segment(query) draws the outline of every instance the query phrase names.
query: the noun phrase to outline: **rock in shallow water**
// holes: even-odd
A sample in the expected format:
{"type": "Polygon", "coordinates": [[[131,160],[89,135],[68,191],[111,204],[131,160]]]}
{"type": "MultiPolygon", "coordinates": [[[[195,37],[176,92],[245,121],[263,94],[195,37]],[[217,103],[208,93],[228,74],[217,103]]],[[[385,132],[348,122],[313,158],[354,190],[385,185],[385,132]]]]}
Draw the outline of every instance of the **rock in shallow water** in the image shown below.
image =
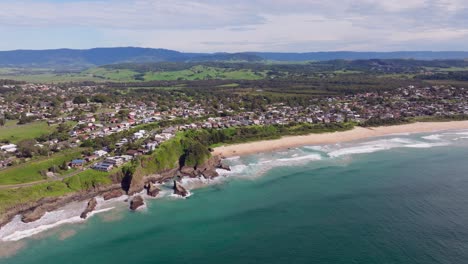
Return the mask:
{"type": "Polygon", "coordinates": [[[38,207],[33,210],[23,214],[22,217],[21,221],[25,223],[29,223],[34,222],[38,220],[44,216],[47,211],[47,210],[42,207],[38,207]]]}
{"type": "Polygon", "coordinates": [[[86,208],[82,213],[80,216],[82,219],[86,219],[89,213],[96,209],[96,205],[97,207],[97,202],[96,198],[92,198],[88,203],[86,208]]]}
{"type": "Polygon", "coordinates": [[[124,194],[123,190],[118,189],[116,190],[110,191],[103,194],[104,201],[105,199],[106,201],[112,199],[120,197],[124,194]]]}
{"type": "Polygon", "coordinates": [[[161,190],[156,186],[154,184],[148,183],[149,184],[145,185],[145,189],[147,190],[147,195],[151,196],[152,197],[156,197],[159,193],[161,190]]]}
{"type": "Polygon", "coordinates": [[[173,185],[174,193],[174,194],[179,195],[183,197],[186,197],[188,195],[188,191],[179,183],[180,182],[174,181],[174,187],[173,185]]]}
{"type": "Polygon", "coordinates": [[[130,203],[130,209],[134,211],[140,207],[144,205],[144,201],[142,197],[139,195],[134,197],[133,198],[130,203]]]}

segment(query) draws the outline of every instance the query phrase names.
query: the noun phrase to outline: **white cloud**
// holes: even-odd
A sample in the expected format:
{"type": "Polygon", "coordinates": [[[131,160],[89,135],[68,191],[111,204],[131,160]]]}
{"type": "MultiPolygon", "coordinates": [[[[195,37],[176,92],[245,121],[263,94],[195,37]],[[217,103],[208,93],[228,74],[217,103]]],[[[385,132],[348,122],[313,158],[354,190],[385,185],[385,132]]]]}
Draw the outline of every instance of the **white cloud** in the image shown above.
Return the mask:
{"type": "Polygon", "coordinates": [[[348,0],[334,1],[312,0],[188,0],[73,0],[59,2],[47,0],[18,0],[16,1],[0,2],[0,30],[4,28],[20,30],[60,28],[90,28],[102,35],[95,46],[118,46],[125,45],[157,47],[194,51],[242,51],[249,50],[302,51],[325,50],[387,50],[395,48],[404,49],[419,49],[418,43],[426,45],[433,38],[438,44],[434,49],[446,47],[465,49],[466,34],[468,19],[468,2],[464,0],[348,0]]]}

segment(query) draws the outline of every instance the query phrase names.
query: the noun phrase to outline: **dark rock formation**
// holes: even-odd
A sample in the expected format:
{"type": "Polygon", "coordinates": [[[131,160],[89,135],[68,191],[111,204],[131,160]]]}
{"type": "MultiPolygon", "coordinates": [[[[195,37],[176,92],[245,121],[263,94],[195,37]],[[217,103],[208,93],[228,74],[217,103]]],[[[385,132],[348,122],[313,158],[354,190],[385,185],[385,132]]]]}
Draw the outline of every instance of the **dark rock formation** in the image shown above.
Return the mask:
{"type": "Polygon", "coordinates": [[[103,194],[103,199],[107,201],[107,200],[114,199],[120,197],[125,194],[124,193],[123,190],[119,189],[115,189],[117,190],[110,191],[103,194]]]}
{"type": "Polygon", "coordinates": [[[169,179],[173,178],[176,174],[178,170],[179,169],[170,169],[172,170],[167,170],[158,174],[151,175],[145,176],[138,175],[134,175],[129,183],[128,182],[129,185],[127,194],[129,195],[133,195],[139,193],[144,190],[145,185],[149,182],[156,183],[156,182],[161,183],[169,179]]]}
{"type": "Polygon", "coordinates": [[[117,185],[113,185],[103,186],[97,187],[84,192],[75,193],[59,197],[53,197],[43,198],[39,200],[18,205],[10,208],[5,212],[0,215],[0,228],[8,223],[17,215],[22,215],[22,221],[27,223],[36,221],[40,219],[46,212],[50,212],[62,207],[72,202],[78,202],[85,201],[102,194],[116,189],[120,189],[120,185],[116,184],[117,185]]]}
{"type": "Polygon", "coordinates": [[[193,167],[185,166],[180,169],[180,172],[183,177],[184,176],[192,178],[194,178],[198,176],[198,171],[193,167]]]}
{"type": "MultiPolygon", "coordinates": [[[[124,194],[122,187],[125,185],[126,189],[130,195],[141,192],[145,189],[145,184],[150,183],[162,183],[173,178],[180,173],[181,176],[194,177],[204,177],[210,179],[218,176],[216,169],[222,169],[229,170],[229,167],[222,164],[220,157],[215,156],[211,158],[201,166],[196,168],[188,167],[167,170],[158,174],[150,175],[146,176],[138,175],[129,179],[123,184],[117,184],[106,186],[98,186],[87,191],[67,195],[60,197],[44,198],[39,200],[18,205],[10,208],[5,212],[0,215],[0,228],[12,220],[17,214],[22,215],[23,222],[30,222],[38,220],[47,212],[53,211],[69,203],[85,201],[97,196],[101,195],[107,200],[119,197],[124,194]]],[[[189,192],[179,184],[175,184],[174,189],[174,193],[185,197],[189,192]]],[[[147,195],[158,195],[159,189],[152,188],[147,195]]]]}
{"type": "Polygon", "coordinates": [[[88,203],[86,208],[82,213],[80,216],[82,219],[86,219],[89,213],[96,209],[96,205],[97,207],[97,202],[96,198],[92,198],[88,203]]]}
{"type": "Polygon", "coordinates": [[[218,172],[215,170],[218,169],[230,170],[229,166],[223,164],[221,158],[218,156],[214,156],[208,160],[202,165],[196,168],[192,167],[185,166],[180,169],[180,172],[182,176],[184,176],[194,178],[202,176],[208,179],[211,179],[219,176],[218,172]]]}
{"type": "Polygon", "coordinates": [[[136,196],[131,200],[130,205],[130,209],[134,211],[140,207],[144,205],[144,201],[142,197],[138,195],[139,196],[136,196]]]}
{"type": "Polygon", "coordinates": [[[160,189],[153,184],[151,183],[147,183],[145,186],[146,192],[147,190],[147,195],[152,196],[150,197],[155,197],[159,194],[160,190],[160,189]]]}
{"type": "Polygon", "coordinates": [[[179,195],[183,197],[185,197],[189,194],[188,192],[179,182],[175,181],[174,182],[174,187],[173,185],[174,193],[174,194],[179,195]]]}
{"type": "Polygon", "coordinates": [[[231,170],[230,166],[226,165],[221,162],[218,167],[220,169],[226,170],[227,171],[231,171],[231,170]]]}
{"type": "Polygon", "coordinates": [[[24,214],[23,215],[21,220],[25,223],[30,223],[38,220],[44,216],[46,212],[47,212],[45,208],[41,207],[36,207],[35,209],[24,214]]]}

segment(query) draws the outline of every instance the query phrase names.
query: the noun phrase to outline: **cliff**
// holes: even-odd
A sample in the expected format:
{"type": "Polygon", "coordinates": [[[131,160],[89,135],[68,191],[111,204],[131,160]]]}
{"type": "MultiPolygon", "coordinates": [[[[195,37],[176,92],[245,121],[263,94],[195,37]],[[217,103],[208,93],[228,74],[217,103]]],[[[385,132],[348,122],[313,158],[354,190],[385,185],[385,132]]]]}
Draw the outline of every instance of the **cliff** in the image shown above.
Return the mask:
{"type": "MultiPolygon", "coordinates": [[[[154,184],[162,183],[172,179],[177,176],[196,177],[203,177],[210,179],[219,176],[215,169],[219,168],[229,170],[228,166],[223,165],[220,157],[215,156],[210,158],[203,165],[196,167],[191,167],[185,166],[181,168],[168,169],[156,174],[145,175],[143,170],[136,169],[135,174],[128,178],[126,183],[98,186],[88,190],[74,193],[58,197],[53,197],[43,198],[33,202],[20,204],[11,208],[5,213],[0,216],[0,228],[9,222],[17,215],[21,215],[23,222],[27,223],[36,221],[42,217],[46,212],[50,212],[62,207],[71,202],[80,202],[88,200],[88,205],[81,216],[86,218],[89,212],[93,211],[96,206],[94,197],[103,196],[105,200],[116,198],[122,196],[125,192],[129,195],[133,195],[141,192],[146,189],[147,194],[154,197],[158,195],[159,190],[154,184]]],[[[181,186],[175,186],[179,195],[186,196],[189,192],[181,186]]],[[[137,201],[136,205],[140,204],[137,201]]]]}

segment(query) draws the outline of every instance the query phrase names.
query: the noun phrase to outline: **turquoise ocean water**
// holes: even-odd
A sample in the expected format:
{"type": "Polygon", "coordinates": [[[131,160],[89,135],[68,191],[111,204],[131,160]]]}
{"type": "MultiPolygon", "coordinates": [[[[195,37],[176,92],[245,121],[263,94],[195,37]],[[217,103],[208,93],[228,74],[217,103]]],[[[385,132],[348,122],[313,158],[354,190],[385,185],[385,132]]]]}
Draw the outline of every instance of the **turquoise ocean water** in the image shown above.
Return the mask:
{"type": "MultiPolygon", "coordinates": [[[[306,147],[279,152],[262,154],[227,160],[233,167],[233,172],[203,188],[192,190],[193,195],[186,200],[168,196],[148,202],[147,208],[136,213],[128,212],[122,201],[116,202],[114,210],[95,215],[84,223],[64,225],[18,241],[0,244],[4,257],[0,258],[0,263],[140,263],[347,263],[468,263],[468,138],[468,133],[440,133],[436,135],[402,135],[338,145],[306,147]]],[[[193,182],[187,182],[187,186],[196,186],[193,182]]],[[[10,233],[2,237],[16,237],[10,233]]]]}

